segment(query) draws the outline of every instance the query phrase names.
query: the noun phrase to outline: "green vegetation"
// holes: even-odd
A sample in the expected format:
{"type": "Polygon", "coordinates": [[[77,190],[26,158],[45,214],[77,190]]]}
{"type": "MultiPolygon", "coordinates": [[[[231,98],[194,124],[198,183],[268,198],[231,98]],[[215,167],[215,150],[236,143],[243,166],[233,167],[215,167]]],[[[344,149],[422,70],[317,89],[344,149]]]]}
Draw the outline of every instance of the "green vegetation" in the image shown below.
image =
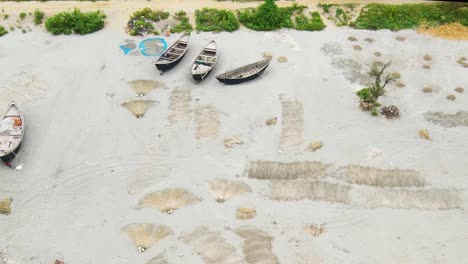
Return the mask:
{"type": "Polygon", "coordinates": [[[397,30],[408,29],[415,28],[424,23],[430,26],[435,26],[448,23],[458,22],[464,26],[468,26],[468,3],[435,3],[433,4],[405,4],[399,5],[371,4],[367,5],[356,20],[354,26],[359,29],[365,29],[378,30],[382,29],[397,30]]]}
{"type": "Polygon", "coordinates": [[[8,32],[4,27],[0,25],[0,37],[7,34],[8,32]]]}
{"type": "Polygon", "coordinates": [[[236,17],[232,11],[212,9],[213,8],[204,8],[201,10],[195,10],[196,24],[196,29],[202,31],[224,31],[233,32],[239,28],[239,23],[236,18],[236,17]]]}
{"type": "Polygon", "coordinates": [[[296,27],[294,27],[298,30],[317,31],[323,30],[326,27],[321,18],[318,12],[312,12],[311,14],[311,18],[309,18],[302,14],[296,16],[296,27]]]}
{"type": "Polygon", "coordinates": [[[329,13],[331,7],[336,6],[336,4],[323,4],[319,3],[318,6],[320,8],[322,8],[325,13],[329,13]]]}
{"type": "Polygon", "coordinates": [[[34,22],[37,26],[38,25],[42,24],[44,17],[45,13],[39,10],[37,8],[34,12],[34,22]]]}
{"type": "Polygon", "coordinates": [[[185,11],[180,11],[175,13],[174,18],[175,19],[179,21],[179,23],[173,27],[172,27],[170,31],[173,33],[188,32],[192,31],[193,27],[192,26],[189,22],[189,19],[185,11]]]}
{"type": "Polygon", "coordinates": [[[155,30],[154,23],[158,22],[161,20],[167,19],[170,13],[159,10],[153,10],[149,8],[144,8],[141,10],[139,10],[133,13],[129,20],[127,24],[127,29],[130,35],[134,36],[138,35],[142,35],[145,33],[151,33],[159,35],[159,31],[155,30]]]}
{"type": "Polygon", "coordinates": [[[82,13],[79,9],[75,8],[74,10],[70,11],[62,12],[48,18],[45,23],[46,29],[50,32],[55,35],[63,34],[67,35],[72,34],[78,34],[82,35],[92,33],[101,29],[104,28],[106,15],[100,11],[82,13]]]}
{"type": "Polygon", "coordinates": [[[9,15],[7,14],[4,15],[4,20],[7,20],[9,17],[9,15]]]}
{"type": "Polygon", "coordinates": [[[21,20],[24,20],[27,14],[25,12],[21,12],[20,15],[19,14],[21,20]]]}
{"type": "Polygon", "coordinates": [[[360,100],[360,105],[361,109],[367,111],[371,111],[372,115],[378,115],[377,107],[382,106],[378,102],[379,97],[385,94],[385,89],[386,85],[398,79],[398,76],[395,74],[390,74],[385,72],[388,68],[390,66],[390,62],[383,64],[375,62],[368,73],[369,77],[375,81],[368,87],[364,88],[360,90],[356,93],[360,100]]]}
{"type": "Polygon", "coordinates": [[[15,29],[15,27],[13,26],[8,27],[10,28],[10,31],[14,31],[15,29]]]}
{"type": "Polygon", "coordinates": [[[300,6],[296,4],[290,7],[280,8],[275,4],[274,0],[265,0],[265,2],[257,8],[249,8],[237,11],[238,15],[239,21],[243,24],[248,28],[259,31],[265,31],[274,30],[282,28],[293,28],[294,24],[292,21],[291,16],[295,15],[299,15],[305,8],[305,6],[300,6]]]}

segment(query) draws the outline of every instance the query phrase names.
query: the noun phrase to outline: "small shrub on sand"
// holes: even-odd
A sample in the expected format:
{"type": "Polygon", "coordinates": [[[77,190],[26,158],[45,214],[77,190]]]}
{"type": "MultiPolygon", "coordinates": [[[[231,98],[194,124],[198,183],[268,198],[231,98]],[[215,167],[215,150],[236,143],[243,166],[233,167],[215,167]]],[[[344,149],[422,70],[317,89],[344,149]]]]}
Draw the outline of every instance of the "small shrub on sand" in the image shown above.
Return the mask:
{"type": "Polygon", "coordinates": [[[456,100],[456,96],[452,94],[451,94],[447,96],[446,99],[451,101],[455,101],[456,100]]]}
{"type": "Polygon", "coordinates": [[[373,43],[375,40],[371,38],[366,38],[363,40],[369,43],[373,43]]]}
{"type": "Polygon", "coordinates": [[[377,57],[381,57],[382,55],[382,53],[380,52],[376,52],[373,54],[377,57]]]}
{"type": "Polygon", "coordinates": [[[171,32],[174,33],[184,32],[188,32],[192,31],[193,28],[191,24],[189,23],[189,19],[185,11],[180,11],[175,13],[174,18],[175,19],[179,21],[179,23],[172,28],[171,27],[171,32]]]}
{"type": "Polygon", "coordinates": [[[305,6],[300,6],[296,4],[290,7],[280,8],[275,4],[274,0],[265,0],[265,2],[257,8],[250,8],[239,10],[237,12],[240,23],[244,24],[247,28],[259,31],[267,31],[274,30],[282,28],[293,28],[294,26],[292,21],[291,16],[295,14],[300,14],[305,8],[305,6]]]}
{"type": "Polygon", "coordinates": [[[354,47],[353,45],[353,49],[357,51],[361,51],[362,49],[362,47],[358,45],[355,45],[354,47]]]}
{"type": "Polygon", "coordinates": [[[429,87],[426,87],[422,89],[422,92],[425,93],[432,93],[433,91],[433,89],[429,87]]]}
{"type": "Polygon", "coordinates": [[[201,10],[195,10],[196,24],[196,29],[202,31],[224,31],[233,32],[239,28],[239,23],[235,15],[232,11],[225,10],[221,10],[210,8],[204,8],[201,10]]]}
{"type": "Polygon", "coordinates": [[[3,26],[0,26],[0,37],[6,35],[8,32],[3,26]]]}
{"type": "Polygon", "coordinates": [[[433,58],[429,55],[426,55],[422,58],[426,61],[431,61],[432,59],[433,58]]]}
{"type": "Polygon", "coordinates": [[[20,15],[19,14],[21,20],[24,20],[27,14],[25,12],[21,12],[20,15]]]}
{"type": "Polygon", "coordinates": [[[395,76],[390,73],[386,73],[386,71],[390,65],[390,62],[389,62],[382,65],[375,63],[372,65],[370,70],[368,74],[370,78],[374,79],[374,83],[370,84],[369,86],[358,91],[357,95],[360,99],[360,105],[361,109],[366,111],[370,111],[372,115],[378,115],[377,107],[379,107],[378,98],[385,94],[385,87],[390,83],[396,80],[395,76]]]}
{"type": "Polygon", "coordinates": [[[159,10],[153,10],[149,8],[143,8],[143,9],[135,11],[131,16],[127,24],[127,30],[131,36],[141,35],[149,33],[159,33],[155,29],[153,24],[161,20],[167,19],[170,13],[159,10]]]}
{"type": "Polygon", "coordinates": [[[37,25],[39,25],[43,23],[44,15],[45,15],[44,12],[41,11],[37,9],[34,12],[34,23],[37,25]]]}
{"type": "Polygon", "coordinates": [[[464,3],[435,3],[433,4],[403,4],[399,5],[379,4],[370,4],[365,7],[354,23],[356,28],[363,29],[379,30],[383,29],[398,30],[416,28],[423,23],[426,23],[432,26],[458,22],[464,26],[468,26],[468,4],[464,3]]]}
{"type": "Polygon", "coordinates": [[[426,64],[421,67],[424,69],[429,70],[431,67],[432,66],[426,64]]]}
{"type": "Polygon", "coordinates": [[[4,20],[7,20],[9,17],[9,15],[7,14],[4,15],[4,20]]]}
{"type": "Polygon", "coordinates": [[[347,38],[348,40],[353,42],[358,40],[356,39],[358,38],[356,38],[352,36],[351,36],[347,38]]]}
{"type": "Polygon", "coordinates": [[[50,32],[55,35],[66,34],[64,35],[77,34],[82,35],[89,34],[104,28],[106,15],[100,11],[82,13],[79,9],[75,8],[74,10],[70,11],[62,12],[48,18],[45,23],[46,29],[50,32]]]}
{"type": "Polygon", "coordinates": [[[296,21],[296,27],[294,27],[298,30],[317,31],[323,30],[326,27],[321,18],[319,13],[317,12],[312,12],[311,14],[310,12],[311,18],[309,18],[302,14],[297,15],[295,19],[296,21]]]}

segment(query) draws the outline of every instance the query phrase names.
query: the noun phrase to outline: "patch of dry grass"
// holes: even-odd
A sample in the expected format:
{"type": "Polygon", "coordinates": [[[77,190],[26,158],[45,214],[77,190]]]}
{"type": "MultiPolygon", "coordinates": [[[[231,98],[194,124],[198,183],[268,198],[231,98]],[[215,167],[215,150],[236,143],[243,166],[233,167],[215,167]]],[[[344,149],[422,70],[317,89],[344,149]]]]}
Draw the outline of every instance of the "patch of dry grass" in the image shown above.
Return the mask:
{"type": "Polygon", "coordinates": [[[421,25],[417,30],[418,33],[426,34],[442,38],[454,40],[468,40],[468,27],[466,27],[459,23],[452,23],[450,24],[445,24],[435,27],[430,27],[426,25],[421,25]]]}
{"type": "Polygon", "coordinates": [[[297,200],[308,199],[317,201],[321,201],[350,204],[350,186],[320,181],[274,181],[271,185],[271,190],[269,197],[274,200],[297,200]]]}
{"type": "Polygon", "coordinates": [[[325,172],[326,166],[320,162],[314,161],[304,161],[285,163],[287,162],[259,161],[252,161],[249,163],[248,176],[250,178],[265,180],[284,180],[307,179],[315,179],[323,176],[325,172]]]}

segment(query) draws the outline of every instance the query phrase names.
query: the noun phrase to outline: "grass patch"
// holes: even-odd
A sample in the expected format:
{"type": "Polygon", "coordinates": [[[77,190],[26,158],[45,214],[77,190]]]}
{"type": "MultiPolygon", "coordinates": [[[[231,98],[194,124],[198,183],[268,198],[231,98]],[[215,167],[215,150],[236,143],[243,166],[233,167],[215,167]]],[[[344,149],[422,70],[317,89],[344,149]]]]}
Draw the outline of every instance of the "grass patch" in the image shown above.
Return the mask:
{"type": "Polygon", "coordinates": [[[336,6],[336,4],[324,4],[320,3],[317,5],[320,9],[321,7],[325,13],[329,13],[330,12],[330,8],[334,6],[336,6]]]}
{"type": "Polygon", "coordinates": [[[247,28],[259,31],[267,31],[274,30],[282,28],[294,28],[294,24],[290,16],[299,15],[306,7],[294,4],[290,7],[279,8],[275,3],[274,0],[265,0],[265,2],[257,8],[250,8],[239,10],[237,11],[239,22],[246,26],[247,28]]]}
{"type": "Polygon", "coordinates": [[[468,26],[468,4],[464,3],[435,3],[433,4],[405,4],[399,5],[377,4],[370,4],[366,6],[356,20],[354,26],[359,29],[365,29],[376,30],[387,29],[395,31],[398,30],[415,28],[422,24],[427,24],[430,26],[435,26],[450,23],[458,22],[464,26],[468,26]]]}
{"type": "Polygon", "coordinates": [[[41,10],[36,9],[33,14],[34,16],[34,23],[37,25],[39,25],[43,23],[44,16],[45,16],[44,12],[40,11],[41,10]]]}
{"type": "Polygon", "coordinates": [[[195,10],[196,24],[196,29],[202,31],[224,31],[233,32],[239,28],[239,23],[236,18],[236,17],[232,11],[225,10],[221,10],[209,8],[204,8],[201,10],[195,10]]]}
{"type": "Polygon", "coordinates": [[[19,16],[21,20],[24,20],[27,14],[25,12],[21,12],[19,16]]]}
{"type": "Polygon", "coordinates": [[[311,18],[309,18],[302,14],[298,15],[295,17],[296,23],[296,27],[294,27],[298,30],[317,31],[323,30],[326,27],[321,18],[319,13],[317,12],[312,12],[311,14],[310,12],[311,18]]]}
{"type": "Polygon", "coordinates": [[[8,32],[4,27],[0,25],[0,37],[6,35],[8,32]]]}
{"type": "Polygon", "coordinates": [[[192,25],[190,24],[189,19],[185,11],[179,11],[174,14],[174,19],[179,21],[179,23],[173,27],[172,27],[170,31],[173,33],[188,32],[192,31],[193,29],[192,25]]]}
{"type": "Polygon", "coordinates": [[[10,15],[6,14],[3,16],[5,21],[6,20],[10,17],[8,16],[10,15]]]}
{"type": "Polygon", "coordinates": [[[130,19],[127,24],[127,30],[129,34],[133,36],[146,34],[151,33],[155,33],[153,34],[159,35],[159,31],[155,30],[154,23],[158,22],[161,20],[167,19],[170,13],[159,10],[153,10],[147,7],[140,10],[136,11],[131,15],[130,19]]]}
{"type": "Polygon", "coordinates": [[[46,29],[50,32],[55,35],[65,34],[66,35],[73,34],[77,34],[82,35],[92,33],[101,29],[104,28],[106,15],[100,11],[82,13],[79,9],[76,8],[71,11],[61,12],[55,15],[48,18],[45,23],[46,29]]]}

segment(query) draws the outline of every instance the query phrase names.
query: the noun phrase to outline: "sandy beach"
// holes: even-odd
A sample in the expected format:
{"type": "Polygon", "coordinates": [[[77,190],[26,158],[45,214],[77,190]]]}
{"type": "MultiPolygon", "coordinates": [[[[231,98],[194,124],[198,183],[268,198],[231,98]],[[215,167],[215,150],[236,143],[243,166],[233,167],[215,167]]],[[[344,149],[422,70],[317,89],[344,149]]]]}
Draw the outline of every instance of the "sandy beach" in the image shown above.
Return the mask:
{"type": "MultiPolygon", "coordinates": [[[[411,30],[396,32],[328,28],[320,32],[303,32],[285,29],[272,32],[256,32],[244,29],[231,33],[191,33],[188,54],[177,67],[161,75],[154,66],[155,57],[124,55],[120,47],[128,38],[138,43],[145,38],[128,36],[123,29],[130,13],[141,7],[161,4],[166,10],[197,9],[209,1],[153,1],[14,3],[0,3],[8,12],[33,10],[39,5],[46,13],[77,6],[84,10],[103,9],[108,16],[108,26],[99,32],[83,36],[52,36],[40,26],[23,35],[18,29],[0,39],[0,112],[12,98],[21,106],[27,127],[23,147],[13,166],[22,165],[22,171],[0,166],[0,200],[12,197],[11,215],[0,215],[0,263],[50,264],[59,259],[68,264],[221,263],[271,263],[300,264],[323,263],[466,263],[468,238],[468,177],[465,166],[468,155],[468,124],[464,113],[468,112],[468,73],[456,60],[468,55],[468,42],[435,38],[411,30]],[[382,99],[383,105],[394,104],[400,108],[401,118],[389,120],[362,112],[355,92],[364,86],[366,71],[375,60],[392,62],[390,70],[401,73],[401,85],[391,84],[382,99]],[[229,69],[261,59],[264,52],[271,52],[274,58],[265,73],[253,81],[232,86],[219,83],[214,76],[229,69]],[[167,227],[171,232],[141,254],[122,228],[134,223],[147,223],[167,227]],[[198,52],[213,38],[218,44],[220,55],[218,64],[209,78],[197,84],[190,77],[190,66],[198,52]],[[142,206],[142,199],[151,193],[180,187],[190,193],[193,199],[169,214],[156,208],[142,206]],[[216,178],[247,184],[243,193],[232,191],[232,198],[219,204],[216,200],[220,187],[211,183],[216,178]],[[121,105],[136,99],[155,101],[139,120],[121,105]],[[137,97],[129,83],[136,80],[156,80],[160,85],[143,97],[137,97]],[[235,219],[238,208],[254,208],[257,216],[246,220],[235,219]],[[276,173],[292,162],[305,171],[296,173],[276,173]],[[432,113],[454,114],[463,111],[460,118],[434,120],[432,113]],[[241,143],[225,148],[225,138],[239,138],[241,143]],[[309,151],[308,144],[320,140],[324,145],[316,151],[309,151]],[[432,141],[425,140],[417,134],[422,129],[429,131],[432,141]],[[395,178],[393,182],[379,181],[379,174],[395,178]],[[266,126],[264,121],[276,117],[277,125],[266,126]],[[278,63],[278,56],[285,56],[288,62],[278,63]],[[457,96],[455,101],[445,99],[450,94],[457,96]],[[464,87],[465,93],[453,91],[457,87],[464,87]],[[433,88],[431,93],[421,92],[426,87],[433,88]],[[251,260],[261,253],[261,262],[251,260]],[[432,61],[423,60],[424,55],[431,55],[432,61]],[[348,41],[350,35],[358,41],[348,41]]],[[[210,5],[217,7],[235,4],[210,1],[210,5]]],[[[179,35],[173,34],[165,40],[171,44],[179,35]]]]}

